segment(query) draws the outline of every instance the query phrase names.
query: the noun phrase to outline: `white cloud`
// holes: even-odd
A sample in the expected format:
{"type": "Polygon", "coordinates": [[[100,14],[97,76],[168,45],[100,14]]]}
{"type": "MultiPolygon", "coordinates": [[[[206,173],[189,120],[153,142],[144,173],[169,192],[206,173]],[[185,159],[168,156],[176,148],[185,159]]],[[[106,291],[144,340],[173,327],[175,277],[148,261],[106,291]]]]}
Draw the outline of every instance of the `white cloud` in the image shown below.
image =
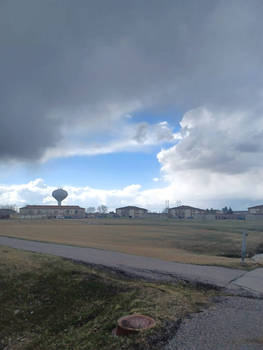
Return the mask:
{"type": "Polygon", "coordinates": [[[194,169],[207,170],[208,172],[228,174],[237,174],[246,172],[253,169],[261,168],[263,165],[263,116],[253,111],[238,111],[234,112],[213,110],[202,107],[187,112],[183,117],[180,123],[181,129],[178,135],[178,143],[172,147],[166,150],[162,150],[158,155],[158,159],[162,165],[162,169],[168,177],[176,172],[180,170],[194,169]],[[254,121],[256,117],[257,122],[254,121]]]}
{"type": "MultiPolygon", "coordinates": [[[[161,209],[170,189],[159,189],[144,191],[139,184],[133,184],[120,189],[115,189],[109,190],[97,189],[86,186],[82,187],[68,186],[66,185],[62,187],[67,190],[69,195],[63,202],[65,204],[73,204],[80,205],[84,207],[93,206],[97,206],[103,203],[113,210],[117,207],[127,205],[138,205],[145,206],[150,209],[161,209]]],[[[55,187],[46,185],[43,179],[36,179],[25,184],[15,185],[0,185],[0,204],[15,204],[20,207],[29,204],[55,204],[56,202],[51,194],[55,187]]]]}
{"type": "MultiPolygon", "coordinates": [[[[63,188],[68,191],[68,197],[63,202],[63,204],[74,204],[84,206],[96,206],[101,204],[105,204],[112,208],[126,204],[135,203],[137,197],[141,190],[141,186],[137,184],[133,184],[120,189],[106,190],[100,189],[96,189],[86,186],[82,187],[70,186],[65,185],[63,188]]],[[[56,188],[53,186],[48,186],[43,179],[36,179],[25,184],[15,185],[0,185],[0,204],[15,204],[20,207],[29,204],[56,204],[55,200],[52,196],[52,191],[56,188]]]]}
{"type": "Polygon", "coordinates": [[[68,157],[79,155],[91,155],[106,154],[124,151],[141,151],[146,148],[164,143],[173,143],[177,136],[173,132],[172,127],[165,121],[155,124],[150,124],[146,122],[137,124],[133,123],[129,123],[119,120],[119,124],[117,128],[115,123],[108,125],[107,135],[111,136],[111,139],[98,142],[92,141],[92,136],[83,134],[83,130],[79,130],[75,131],[75,137],[71,142],[69,139],[62,141],[54,147],[47,149],[42,158],[42,162],[44,162],[51,158],[68,157]],[[80,143],[79,139],[84,140],[80,143]]]}
{"type": "Polygon", "coordinates": [[[154,177],[153,180],[155,182],[159,182],[160,180],[160,178],[156,177],[154,177]]]}
{"type": "Polygon", "coordinates": [[[157,157],[161,165],[163,176],[170,185],[171,193],[176,194],[177,198],[185,202],[205,207],[218,205],[224,201],[235,202],[250,202],[263,200],[263,188],[262,184],[263,172],[263,115],[258,114],[254,111],[238,111],[234,112],[208,109],[203,106],[185,113],[181,121],[181,129],[178,134],[178,143],[165,150],[160,151],[157,157]]]}
{"type": "MultiPolygon", "coordinates": [[[[73,204],[85,207],[94,206],[96,207],[101,204],[105,204],[112,210],[118,207],[128,205],[135,205],[144,207],[150,210],[161,210],[164,208],[166,199],[170,201],[170,207],[174,206],[179,199],[182,203],[205,208],[213,207],[220,208],[226,205],[231,205],[236,209],[245,209],[250,205],[261,202],[263,195],[263,187],[260,180],[263,178],[263,170],[252,171],[234,176],[231,174],[208,173],[202,170],[185,170],[174,173],[173,181],[165,186],[157,188],[145,190],[138,184],[133,184],[120,189],[114,189],[108,190],[92,188],[87,186],[80,187],[72,186],[63,186],[69,193],[68,197],[62,202],[66,205],[73,204]]],[[[0,204],[15,204],[19,207],[29,204],[55,204],[56,202],[51,194],[55,187],[46,185],[43,179],[36,179],[25,184],[17,185],[0,185],[0,204]]]]}

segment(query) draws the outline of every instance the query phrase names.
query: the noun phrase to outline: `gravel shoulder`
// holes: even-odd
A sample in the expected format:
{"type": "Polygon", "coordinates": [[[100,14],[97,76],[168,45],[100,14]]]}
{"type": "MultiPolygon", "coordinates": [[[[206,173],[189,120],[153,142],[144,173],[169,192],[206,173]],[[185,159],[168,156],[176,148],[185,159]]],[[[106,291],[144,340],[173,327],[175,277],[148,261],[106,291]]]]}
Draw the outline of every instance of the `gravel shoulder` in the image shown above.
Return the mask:
{"type": "Polygon", "coordinates": [[[175,336],[164,348],[164,350],[255,350],[263,349],[263,300],[240,297],[232,297],[219,297],[216,303],[208,309],[206,309],[199,313],[191,315],[182,322],[175,336]]]}

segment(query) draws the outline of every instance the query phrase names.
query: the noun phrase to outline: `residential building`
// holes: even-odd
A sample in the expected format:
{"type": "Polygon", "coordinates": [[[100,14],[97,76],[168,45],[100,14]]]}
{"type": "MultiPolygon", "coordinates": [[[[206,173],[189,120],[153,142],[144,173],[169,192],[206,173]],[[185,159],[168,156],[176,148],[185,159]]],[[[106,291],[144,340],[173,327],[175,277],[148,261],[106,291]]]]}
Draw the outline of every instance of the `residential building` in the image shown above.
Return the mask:
{"type": "Polygon", "coordinates": [[[141,208],[134,206],[127,206],[125,207],[117,208],[116,210],[116,214],[121,217],[128,217],[132,218],[137,217],[144,217],[147,213],[147,209],[141,208]]]}
{"type": "Polygon", "coordinates": [[[0,219],[8,219],[16,216],[17,212],[15,210],[6,208],[2,208],[4,209],[0,209],[0,219]]]}
{"type": "Polygon", "coordinates": [[[27,205],[26,207],[20,208],[20,215],[26,217],[31,217],[62,218],[84,218],[85,216],[85,209],[75,205],[71,206],[67,206],[45,205],[27,205]]]}
{"type": "Polygon", "coordinates": [[[184,205],[168,209],[168,214],[169,216],[183,219],[192,218],[197,214],[205,214],[206,211],[205,210],[189,206],[184,205]]]}
{"type": "Polygon", "coordinates": [[[256,205],[258,206],[249,207],[248,209],[248,213],[251,214],[263,214],[263,205],[256,205]]]}

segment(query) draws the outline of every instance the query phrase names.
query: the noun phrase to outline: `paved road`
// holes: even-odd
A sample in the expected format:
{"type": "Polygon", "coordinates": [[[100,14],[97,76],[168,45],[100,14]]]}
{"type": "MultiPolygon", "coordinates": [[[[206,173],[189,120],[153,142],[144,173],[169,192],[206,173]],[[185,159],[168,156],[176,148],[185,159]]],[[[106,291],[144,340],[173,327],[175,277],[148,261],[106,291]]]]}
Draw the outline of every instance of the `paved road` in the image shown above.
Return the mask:
{"type": "Polygon", "coordinates": [[[92,264],[105,266],[116,269],[139,276],[144,277],[160,278],[160,275],[167,277],[179,278],[193,282],[199,282],[213,285],[219,287],[227,287],[233,290],[241,288],[257,293],[263,293],[263,269],[258,269],[249,273],[237,269],[209,266],[204,266],[185,264],[164,261],[159,259],[145,257],[97,249],[47,243],[25,240],[0,236],[0,245],[5,245],[24,250],[46,253],[76,260],[92,264]]]}
{"type": "Polygon", "coordinates": [[[164,348],[164,350],[254,350],[263,350],[263,300],[234,297],[228,297],[226,298],[221,298],[220,302],[205,310],[200,313],[192,315],[190,318],[184,320],[181,325],[175,336],[164,348]]]}
{"type": "Polygon", "coordinates": [[[263,292],[263,268],[258,268],[245,274],[236,280],[230,285],[233,286],[238,286],[242,288],[244,287],[245,288],[249,291],[250,290],[255,292],[256,293],[262,294],[263,292]]]}

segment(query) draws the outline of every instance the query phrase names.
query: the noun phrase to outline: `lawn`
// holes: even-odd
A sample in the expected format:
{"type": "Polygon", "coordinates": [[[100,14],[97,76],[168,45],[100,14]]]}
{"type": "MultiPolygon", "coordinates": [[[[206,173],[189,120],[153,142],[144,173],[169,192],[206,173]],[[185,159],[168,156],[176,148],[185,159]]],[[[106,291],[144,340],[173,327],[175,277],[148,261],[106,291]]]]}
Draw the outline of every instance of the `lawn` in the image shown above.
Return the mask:
{"type": "Polygon", "coordinates": [[[210,304],[211,297],[218,292],[194,287],[186,284],[176,284],[156,283],[125,278],[109,272],[101,271],[57,257],[21,251],[0,246],[0,349],[11,350],[87,350],[160,349],[161,344],[174,334],[181,319],[190,313],[198,311],[202,307],[210,304]],[[151,330],[127,337],[117,337],[112,334],[118,318],[134,313],[140,313],[153,317],[156,321],[156,327],[151,330]]]}
{"type": "MultiPolygon", "coordinates": [[[[34,240],[105,249],[158,258],[170,261],[201,264],[212,264],[236,267],[240,265],[240,257],[242,234],[244,230],[248,233],[248,257],[252,256],[256,253],[263,252],[263,223],[259,222],[239,221],[232,221],[228,220],[204,222],[192,221],[145,219],[113,219],[60,220],[0,220],[0,235],[34,240]]],[[[253,265],[252,261],[247,261],[253,265]]]]}

